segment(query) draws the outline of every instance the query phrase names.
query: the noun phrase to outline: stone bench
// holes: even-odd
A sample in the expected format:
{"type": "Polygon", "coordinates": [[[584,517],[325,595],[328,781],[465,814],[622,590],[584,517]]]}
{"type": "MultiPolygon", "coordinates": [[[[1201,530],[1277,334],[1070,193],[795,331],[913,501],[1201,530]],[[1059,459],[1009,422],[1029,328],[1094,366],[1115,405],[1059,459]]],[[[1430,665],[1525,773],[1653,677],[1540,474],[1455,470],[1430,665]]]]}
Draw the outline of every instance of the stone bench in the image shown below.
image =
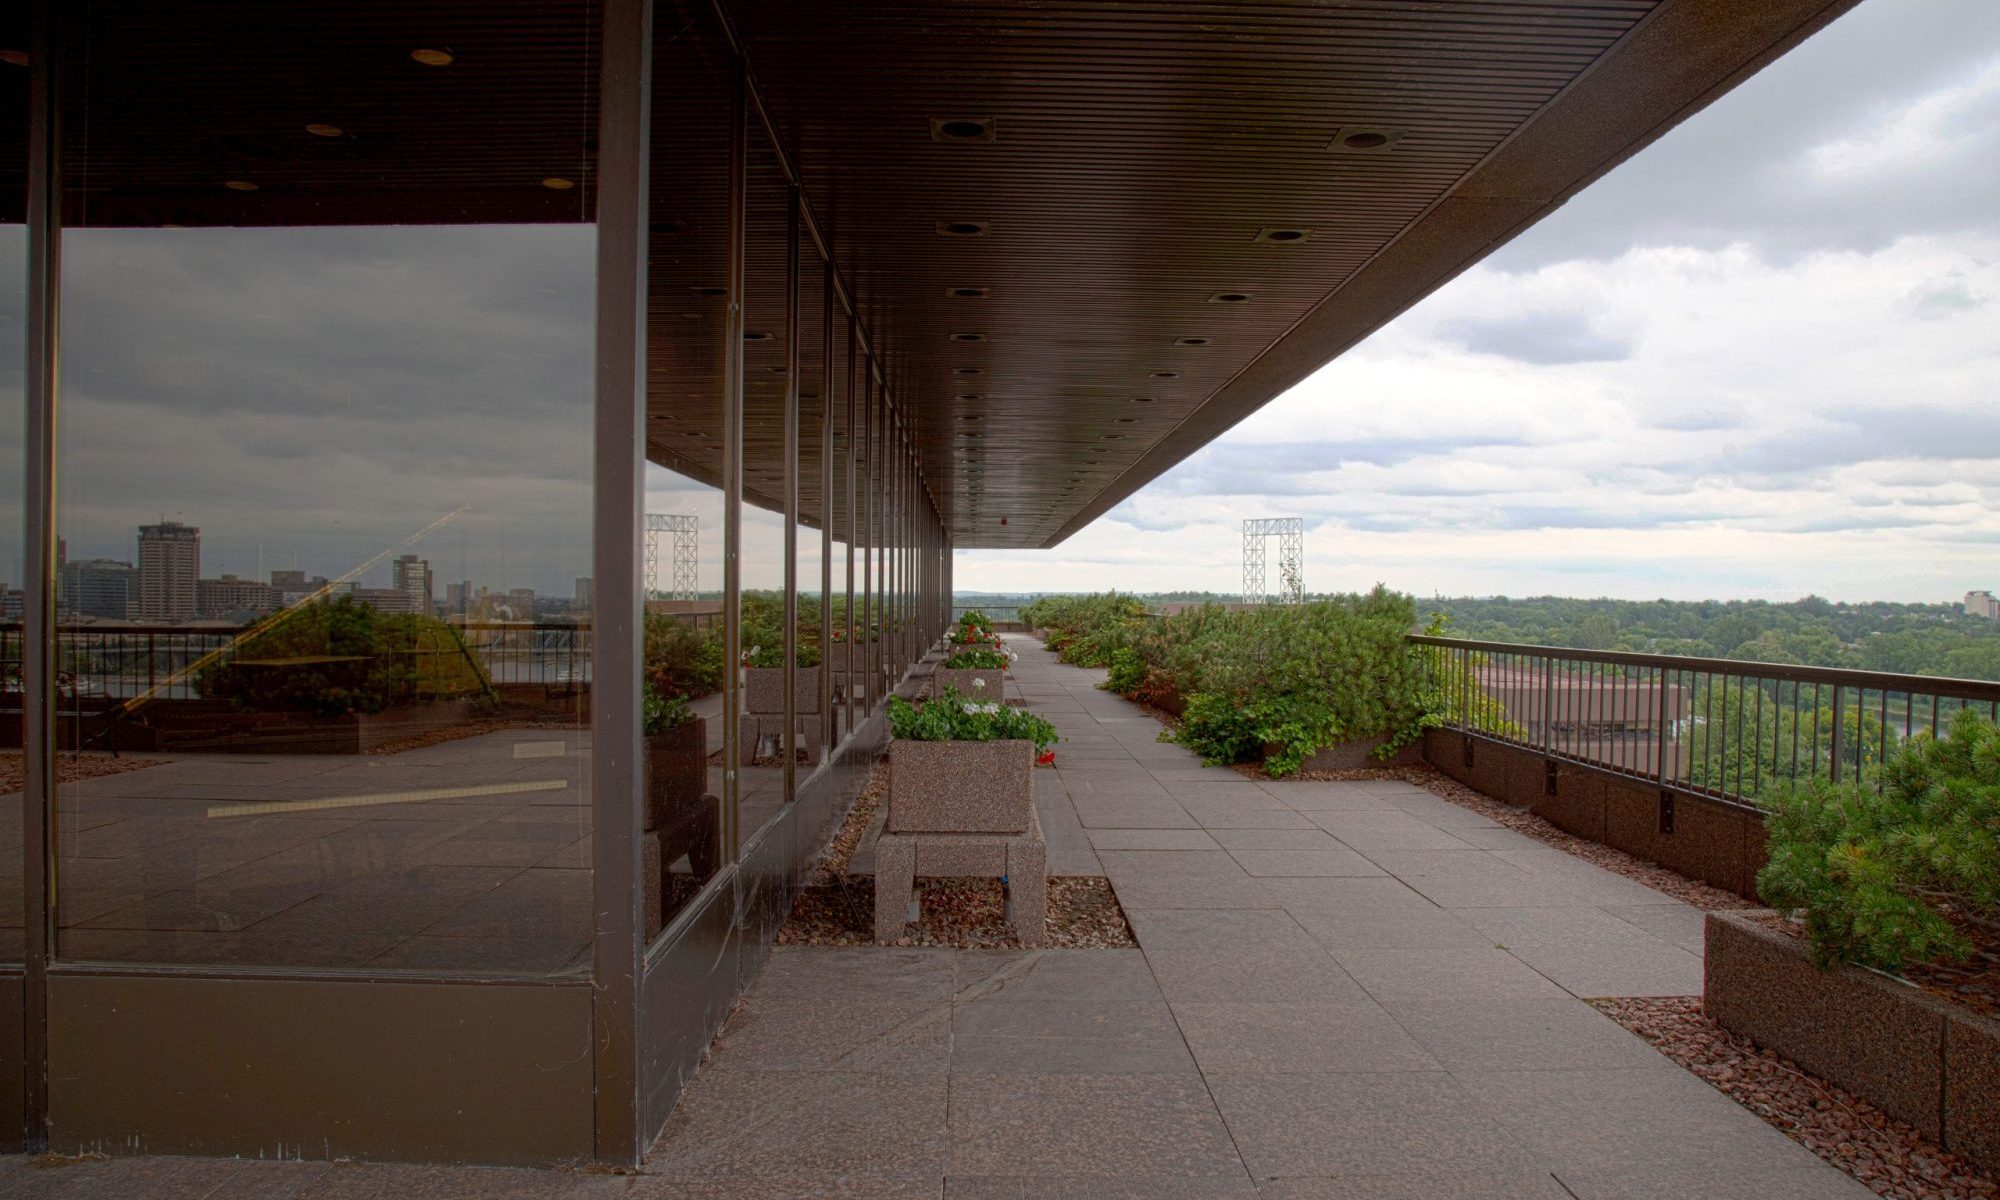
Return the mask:
{"type": "Polygon", "coordinates": [[[914,884],[918,877],[998,877],[1006,883],[1007,917],[1024,947],[1044,946],[1047,899],[1046,846],[1038,815],[1032,812],[1028,829],[1014,833],[882,833],[875,847],[875,941],[891,945],[902,937],[905,924],[920,918],[920,896],[914,884]]]}

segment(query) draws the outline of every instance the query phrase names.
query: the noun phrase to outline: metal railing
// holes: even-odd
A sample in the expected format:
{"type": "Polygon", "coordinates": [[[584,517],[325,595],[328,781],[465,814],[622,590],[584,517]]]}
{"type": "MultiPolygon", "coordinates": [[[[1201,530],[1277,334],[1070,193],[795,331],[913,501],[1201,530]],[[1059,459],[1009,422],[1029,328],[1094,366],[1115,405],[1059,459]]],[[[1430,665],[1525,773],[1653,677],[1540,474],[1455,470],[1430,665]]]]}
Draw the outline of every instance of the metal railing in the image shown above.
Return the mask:
{"type": "Polygon", "coordinates": [[[965,613],[975,611],[982,613],[990,620],[996,623],[1017,623],[1019,619],[1019,606],[954,605],[951,609],[951,622],[955,626],[965,613]]]}
{"type": "MultiPolygon", "coordinates": [[[[144,695],[154,699],[198,699],[196,663],[211,655],[221,664],[237,649],[242,630],[177,626],[112,626],[68,625],[58,627],[56,669],[65,704],[125,700],[144,695]]],[[[470,622],[452,625],[467,653],[483,668],[492,684],[536,684],[550,687],[587,685],[590,677],[591,632],[588,627],[550,623],[470,622]]],[[[23,626],[13,622],[0,625],[0,692],[19,694],[22,675],[23,626]]],[[[457,646],[409,651],[416,654],[461,653],[457,646]]]]}
{"type": "Polygon", "coordinates": [[[1427,691],[1449,728],[1534,750],[1544,756],[1753,806],[1779,783],[1812,779],[1872,781],[1878,765],[1918,731],[1938,735],[1963,708],[2000,720],[2000,683],[1780,664],[1535,646],[1412,635],[1427,691]]]}

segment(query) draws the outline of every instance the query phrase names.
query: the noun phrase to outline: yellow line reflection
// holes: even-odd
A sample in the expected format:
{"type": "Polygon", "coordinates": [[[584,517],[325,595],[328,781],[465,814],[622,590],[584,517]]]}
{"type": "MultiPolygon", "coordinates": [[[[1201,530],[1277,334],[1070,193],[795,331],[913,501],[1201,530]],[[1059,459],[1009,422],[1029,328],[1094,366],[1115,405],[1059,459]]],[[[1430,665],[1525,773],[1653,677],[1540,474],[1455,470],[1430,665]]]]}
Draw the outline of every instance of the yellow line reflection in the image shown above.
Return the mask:
{"type": "Polygon", "coordinates": [[[427,801],[468,797],[506,795],[567,789],[568,780],[556,779],[463,787],[427,789],[390,793],[378,793],[307,800],[211,805],[205,813],[210,818],[256,815],[427,801]]]}

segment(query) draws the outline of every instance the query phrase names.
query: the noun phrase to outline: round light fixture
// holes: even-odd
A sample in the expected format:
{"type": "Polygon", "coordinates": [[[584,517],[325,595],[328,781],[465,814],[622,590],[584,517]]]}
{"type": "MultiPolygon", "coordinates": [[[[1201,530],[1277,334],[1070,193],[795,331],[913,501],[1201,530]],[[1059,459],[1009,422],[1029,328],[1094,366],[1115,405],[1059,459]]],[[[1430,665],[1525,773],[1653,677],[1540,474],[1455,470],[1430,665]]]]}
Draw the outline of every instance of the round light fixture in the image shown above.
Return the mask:
{"type": "Polygon", "coordinates": [[[1177,371],[1165,370],[1155,371],[1150,373],[1150,378],[1161,380],[1172,380],[1180,378],[1181,373],[1177,371]]]}
{"type": "Polygon", "coordinates": [[[572,190],[575,186],[575,181],[564,177],[546,177],[541,181],[541,185],[549,190],[562,191],[572,190]]]}
{"type": "Polygon", "coordinates": [[[956,237],[966,237],[983,236],[989,232],[989,227],[985,222],[963,220],[959,221],[939,221],[935,227],[940,235],[956,237]]]}
{"type": "Polygon", "coordinates": [[[746,331],[743,336],[743,340],[747,342],[763,342],[773,340],[773,335],[767,332],[762,332],[746,331]]]}
{"type": "Polygon", "coordinates": [[[345,131],[339,126],[323,123],[312,123],[305,126],[305,131],[313,136],[328,138],[337,138],[343,136],[345,131]]]}
{"type": "Polygon", "coordinates": [[[1352,149],[1376,149],[1387,145],[1390,139],[1385,133],[1371,131],[1364,131],[1348,135],[1342,139],[1343,145],[1352,149]]]}
{"type": "Polygon", "coordinates": [[[454,60],[454,56],[449,52],[441,49],[429,48],[421,48],[412,51],[410,57],[420,64],[428,66],[442,66],[451,64],[454,60]]]}
{"type": "Polygon", "coordinates": [[[991,142],[996,137],[992,118],[965,118],[945,119],[939,118],[932,121],[933,139],[942,142],[991,142]]]}
{"type": "Polygon", "coordinates": [[[710,285],[702,285],[689,288],[697,297],[716,298],[727,296],[729,290],[725,287],[710,285]]]}
{"type": "Polygon", "coordinates": [[[1148,405],[1156,402],[1156,398],[1149,396],[1134,396],[1130,401],[1135,404],[1148,405]]]}
{"type": "Polygon", "coordinates": [[[1246,302],[1252,298],[1249,294],[1240,292],[1220,292],[1212,295],[1209,301],[1213,303],[1237,304],[1246,302]]]}
{"type": "Polygon", "coordinates": [[[954,369],[954,374],[962,376],[975,376],[983,374],[983,368],[967,366],[963,366],[954,369]]]}
{"type": "Polygon", "coordinates": [[[1183,337],[1176,339],[1174,344],[1179,347],[1198,347],[1210,344],[1210,339],[1205,337],[1183,337]]]}
{"type": "Polygon", "coordinates": [[[987,298],[990,294],[989,289],[984,287],[954,287],[945,290],[947,298],[970,299],[980,299],[987,298]]]}
{"type": "Polygon", "coordinates": [[[259,185],[253,182],[244,180],[226,180],[223,185],[226,189],[242,192],[251,192],[259,190],[259,185]]]}
{"type": "Polygon", "coordinates": [[[975,332],[958,332],[950,335],[951,340],[957,342],[982,342],[986,340],[986,334],[975,332]]]}

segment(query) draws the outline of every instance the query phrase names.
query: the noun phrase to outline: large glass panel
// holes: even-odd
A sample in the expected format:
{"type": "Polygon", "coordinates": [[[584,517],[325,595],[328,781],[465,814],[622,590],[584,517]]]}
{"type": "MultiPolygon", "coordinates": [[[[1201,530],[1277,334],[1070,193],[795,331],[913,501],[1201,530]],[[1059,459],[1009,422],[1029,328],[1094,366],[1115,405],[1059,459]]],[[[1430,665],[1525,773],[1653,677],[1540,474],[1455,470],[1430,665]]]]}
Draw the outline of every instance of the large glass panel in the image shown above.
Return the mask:
{"type": "Polygon", "coordinates": [[[24,858],[23,761],[19,753],[22,725],[22,628],[25,570],[23,537],[26,238],[25,226],[28,84],[26,6],[13,5],[0,15],[0,728],[10,749],[0,761],[0,962],[20,962],[24,956],[24,858]]]}
{"type": "Polygon", "coordinates": [[[649,938],[687,904],[723,862],[722,825],[727,775],[724,770],[723,521],[724,382],[728,316],[731,60],[716,51],[719,39],[696,37],[708,17],[691,3],[662,7],[655,53],[649,275],[644,677],[650,702],[646,740],[645,851],[649,938]]]}
{"type": "Polygon", "coordinates": [[[592,924],[589,763],[596,9],[549,0],[498,22],[483,6],[165,5],[137,0],[70,0],[65,15],[63,345],[58,525],[75,582],[60,618],[64,748],[119,746],[118,773],[62,782],[58,793],[60,955],[74,960],[544,975],[588,970],[592,924]]]}
{"type": "Polygon", "coordinates": [[[787,263],[789,187],[778,159],[763,131],[753,123],[748,150],[744,397],[744,493],[741,514],[741,578],[742,714],[739,826],[747,839],[769,822],[786,800],[786,773],[780,753],[784,700],[783,668],[795,634],[785,623],[784,421],[790,329],[787,318],[787,263]]]}
{"type": "Polygon", "coordinates": [[[850,695],[850,661],[853,651],[848,563],[852,542],[848,490],[851,473],[849,465],[849,415],[855,381],[849,319],[843,314],[836,315],[833,369],[828,396],[827,423],[830,459],[826,526],[830,545],[829,604],[830,623],[825,642],[827,664],[832,676],[832,727],[829,732],[830,744],[836,746],[852,730],[852,705],[850,695]]]}
{"type": "Polygon", "coordinates": [[[795,774],[801,780],[822,758],[825,728],[819,708],[820,678],[826,663],[825,637],[821,622],[822,577],[821,422],[827,391],[825,312],[825,265],[809,240],[803,250],[799,286],[800,375],[798,384],[797,445],[793,461],[786,467],[797,486],[793,577],[796,597],[796,637],[801,665],[797,698],[798,738],[794,748],[795,774]]]}

